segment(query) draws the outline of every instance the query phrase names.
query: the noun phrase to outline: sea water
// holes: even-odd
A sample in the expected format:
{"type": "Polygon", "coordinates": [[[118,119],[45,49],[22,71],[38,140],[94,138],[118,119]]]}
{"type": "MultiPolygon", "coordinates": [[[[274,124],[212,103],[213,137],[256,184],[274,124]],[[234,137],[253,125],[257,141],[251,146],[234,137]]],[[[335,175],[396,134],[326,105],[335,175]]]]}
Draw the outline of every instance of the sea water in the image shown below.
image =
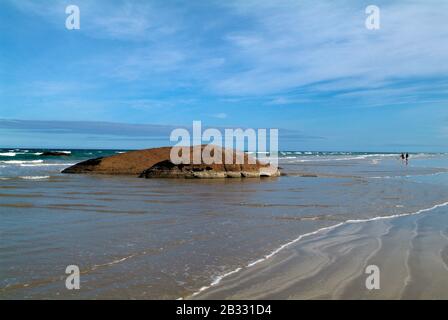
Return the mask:
{"type": "Polygon", "coordinates": [[[61,170],[82,160],[121,153],[126,150],[51,150],[67,152],[68,156],[42,157],[43,149],[0,149],[0,299],[15,298],[129,298],[170,299],[185,298],[220,281],[226,274],[239,271],[264,258],[303,235],[356,219],[360,220],[416,212],[448,201],[448,156],[444,154],[412,154],[408,166],[401,161],[398,154],[388,153],[318,152],[306,151],[281,151],[278,157],[281,170],[285,175],[277,178],[210,180],[154,179],[140,179],[136,177],[60,174],[61,170]],[[68,290],[65,286],[67,265],[78,265],[81,272],[80,290],[68,290]]]}

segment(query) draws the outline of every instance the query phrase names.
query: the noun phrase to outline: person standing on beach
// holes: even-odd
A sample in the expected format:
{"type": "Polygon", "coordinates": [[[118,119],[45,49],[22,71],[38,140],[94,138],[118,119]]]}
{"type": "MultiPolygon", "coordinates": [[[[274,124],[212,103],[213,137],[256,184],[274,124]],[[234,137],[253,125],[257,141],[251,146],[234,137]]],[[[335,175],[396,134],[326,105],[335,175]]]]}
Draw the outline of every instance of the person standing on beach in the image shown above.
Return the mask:
{"type": "Polygon", "coordinates": [[[407,153],[406,152],[405,159],[406,165],[408,165],[409,154],[407,153]]]}
{"type": "Polygon", "coordinates": [[[402,161],[403,163],[405,159],[405,157],[404,153],[401,153],[400,158],[402,161]]]}

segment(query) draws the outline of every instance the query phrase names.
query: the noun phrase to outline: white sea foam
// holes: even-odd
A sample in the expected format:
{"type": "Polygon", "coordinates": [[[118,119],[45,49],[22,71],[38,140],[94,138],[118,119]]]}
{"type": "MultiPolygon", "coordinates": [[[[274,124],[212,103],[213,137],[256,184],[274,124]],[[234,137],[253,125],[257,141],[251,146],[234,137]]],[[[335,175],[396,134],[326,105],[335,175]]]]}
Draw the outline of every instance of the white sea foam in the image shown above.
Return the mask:
{"type": "Polygon", "coordinates": [[[55,166],[70,166],[76,164],[74,163],[43,163],[33,164],[29,164],[25,163],[27,164],[20,164],[21,167],[38,167],[55,166]]]}
{"type": "Polygon", "coordinates": [[[387,158],[397,158],[399,154],[370,154],[352,155],[349,153],[331,153],[313,154],[309,152],[305,152],[306,156],[291,156],[291,154],[299,154],[295,152],[279,152],[283,156],[279,159],[298,159],[295,161],[300,163],[305,162],[312,162],[335,161],[345,161],[362,160],[373,159],[371,160],[375,165],[381,160],[387,158]]]}
{"type": "Polygon", "coordinates": [[[28,180],[41,180],[50,178],[50,176],[22,176],[19,178],[23,179],[28,180]]]}
{"type": "MultiPolygon", "coordinates": [[[[332,230],[344,225],[349,224],[368,222],[380,220],[392,219],[407,216],[416,215],[434,210],[438,208],[448,206],[448,201],[443,203],[437,204],[429,208],[421,209],[415,212],[398,214],[386,216],[380,216],[372,218],[364,219],[352,219],[341,222],[331,226],[321,228],[311,232],[300,235],[296,238],[282,245],[278,248],[274,250],[270,253],[261,258],[247,264],[244,268],[249,268],[254,266],[272,257],[281,251],[290,246],[298,242],[304,238],[321,233],[327,231],[332,230]]],[[[242,270],[243,270],[243,267],[239,267],[234,270],[220,276],[216,277],[210,285],[201,287],[200,289],[191,295],[191,297],[195,296],[204,291],[212,287],[217,285],[225,278],[242,270]]]]}
{"type": "Polygon", "coordinates": [[[366,178],[375,179],[386,179],[397,178],[401,176],[371,176],[373,177],[368,177],[366,178]]]}
{"type": "Polygon", "coordinates": [[[17,165],[26,164],[30,164],[43,163],[43,160],[26,160],[28,161],[22,160],[24,161],[18,160],[7,160],[5,161],[0,161],[0,163],[11,164],[19,164],[17,165]]]}
{"type": "Polygon", "coordinates": [[[287,159],[298,159],[294,162],[304,163],[305,162],[316,162],[335,161],[342,161],[355,160],[359,160],[364,158],[328,158],[320,159],[316,158],[306,159],[294,157],[284,157],[287,159]]]}
{"type": "MultiPolygon", "coordinates": [[[[94,265],[91,269],[92,271],[97,269],[100,268],[110,266],[123,262],[136,256],[138,256],[135,254],[131,254],[131,255],[124,257],[120,259],[113,260],[113,261],[102,264],[94,265]]],[[[145,251],[144,254],[146,253],[145,251]]]]}
{"type": "Polygon", "coordinates": [[[410,175],[405,175],[387,176],[374,176],[368,177],[366,178],[375,179],[383,179],[402,178],[411,178],[416,177],[433,176],[445,174],[448,174],[448,172],[446,171],[438,171],[440,172],[430,173],[422,173],[410,175]]]}
{"type": "Polygon", "coordinates": [[[0,156],[8,157],[12,157],[16,156],[16,153],[12,152],[8,152],[4,153],[0,153],[0,156]]]}
{"type": "Polygon", "coordinates": [[[195,296],[205,290],[220,283],[222,279],[238,272],[243,269],[240,267],[236,269],[223,275],[216,278],[209,286],[205,286],[201,287],[198,291],[192,294],[192,296],[195,296]]]}
{"type": "Polygon", "coordinates": [[[403,177],[409,178],[419,176],[434,176],[438,175],[447,174],[448,172],[446,171],[441,171],[439,172],[423,174],[407,175],[403,177]]]}

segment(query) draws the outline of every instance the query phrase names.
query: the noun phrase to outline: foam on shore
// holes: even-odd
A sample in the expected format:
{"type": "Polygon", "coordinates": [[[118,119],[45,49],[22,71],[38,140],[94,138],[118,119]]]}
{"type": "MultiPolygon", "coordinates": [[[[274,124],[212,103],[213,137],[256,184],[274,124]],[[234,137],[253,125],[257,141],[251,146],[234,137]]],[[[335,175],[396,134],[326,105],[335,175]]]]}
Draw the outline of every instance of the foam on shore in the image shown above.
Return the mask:
{"type": "Polygon", "coordinates": [[[42,180],[50,178],[50,176],[22,176],[19,178],[26,180],[42,180]]]}
{"type": "Polygon", "coordinates": [[[386,216],[379,216],[371,218],[365,219],[352,219],[330,226],[321,228],[311,232],[300,235],[296,238],[282,245],[268,254],[261,258],[256,260],[249,263],[244,267],[239,267],[229,272],[215,278],[215,279],[210,285],[201,287],[198,291],[194,292],[189,298],[194,297],[212,287],[216,286],[221,283],[222,280],[243,270],[249,268],[253,267],[271,258],[283,250],[292,245],[298,242],[304,238],[308,237],[332,230],[345,225],[351,224],[355,224],[374,221],[391,219],[408,216],[416,215],[431,211],[448,205],[448,202],[442,202],[444,203],[437,204],[431,207],[418,210],[414,212],[398,214],[386,216]]]}

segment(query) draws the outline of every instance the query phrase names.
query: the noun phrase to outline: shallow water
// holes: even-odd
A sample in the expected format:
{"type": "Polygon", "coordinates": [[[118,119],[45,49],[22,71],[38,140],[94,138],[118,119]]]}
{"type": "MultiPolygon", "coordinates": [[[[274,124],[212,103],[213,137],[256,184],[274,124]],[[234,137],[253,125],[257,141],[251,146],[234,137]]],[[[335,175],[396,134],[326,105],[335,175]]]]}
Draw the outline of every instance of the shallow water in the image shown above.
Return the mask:
{"type": "Polygon", "coordinates": [[[360,154],[284,153],[280,159],[280,166],[286,175],[278,178],[221,180],[176,180],[140,179],[132,177],[65,175],[58,173],[70,164],[91,157],[114,154],[120,150],[72,151],[72,155],[64,158],[54,157],[42,159],[37,154],[42,150],[20,150],[8,149],[0,151],[0,298],[95,298],[99,299],[120,298],[172,299],[188,297],[227,273],[256,261],[301,235],[352,219],[362,219],[412,212],[448,201],[447,169],[448,157],[442,154],[426,154],[412,155],[408,167],[391,154],[360,154]],[[65,267],[75,264],[81,269],[81,290],[68,291],[65,287],[65,267]]]}
{"type": "Polygon", "coordinates": [[[353,223],[347,223],[303,237],[301,241],[290,245],[269,259],[224,278],[220,283],[193,297],[197,299],[448,299],[448,203],[420,213],[411,214],[393,218],[376,219],[353,223]],[[378,267],[378,288],[369,290],[366,285],[368,265],[378,267]]]}

